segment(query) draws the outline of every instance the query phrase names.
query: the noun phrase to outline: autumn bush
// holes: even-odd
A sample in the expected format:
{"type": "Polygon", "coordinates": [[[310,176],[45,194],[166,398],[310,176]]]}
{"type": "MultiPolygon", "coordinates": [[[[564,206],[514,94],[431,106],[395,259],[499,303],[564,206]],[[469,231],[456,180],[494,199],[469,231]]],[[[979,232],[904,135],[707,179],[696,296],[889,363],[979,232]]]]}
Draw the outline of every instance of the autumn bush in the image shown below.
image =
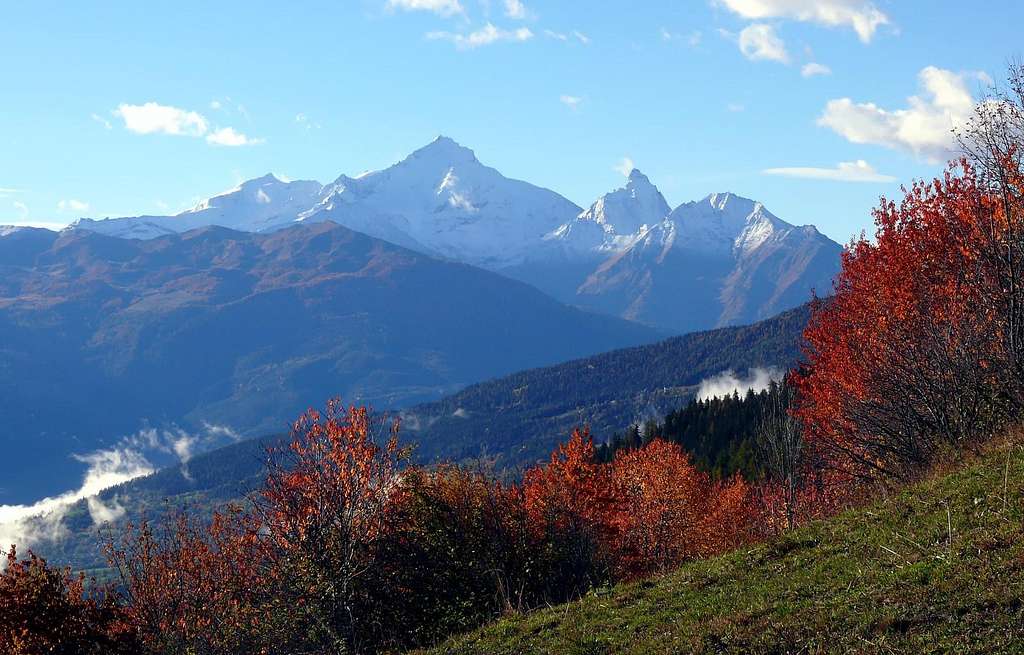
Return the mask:
{"type": "Polygon", "coordinates": [[[41,558],[30,552],[27,558],[19,559],[14,546],[5,555],[6,565],[0,572],[0,653],[15,655],[100,655],[138,652],[132,628],[115,594],[111,590],[87,589],[84,575],[72,575],[71,570],[51,567],[41,558]]]}

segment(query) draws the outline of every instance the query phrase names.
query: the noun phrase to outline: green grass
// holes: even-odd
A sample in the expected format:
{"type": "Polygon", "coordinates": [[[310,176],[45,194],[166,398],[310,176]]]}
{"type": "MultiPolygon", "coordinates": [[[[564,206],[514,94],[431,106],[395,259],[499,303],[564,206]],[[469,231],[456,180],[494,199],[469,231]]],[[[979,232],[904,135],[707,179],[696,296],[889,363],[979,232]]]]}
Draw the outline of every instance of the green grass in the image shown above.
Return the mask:
{"type": "Polygon", "coordinates": [[[595,592],[577,602],[506,619],[451,641],[434,650],[439,653],[556,653],[560,654],[659,653],[1024,653],[1024,450],[1015,446],[991,453],[955,473],[920,483],[885,501],[798,529],[778,539],[707,561],[692,563],[664,577],[595,592]]]}

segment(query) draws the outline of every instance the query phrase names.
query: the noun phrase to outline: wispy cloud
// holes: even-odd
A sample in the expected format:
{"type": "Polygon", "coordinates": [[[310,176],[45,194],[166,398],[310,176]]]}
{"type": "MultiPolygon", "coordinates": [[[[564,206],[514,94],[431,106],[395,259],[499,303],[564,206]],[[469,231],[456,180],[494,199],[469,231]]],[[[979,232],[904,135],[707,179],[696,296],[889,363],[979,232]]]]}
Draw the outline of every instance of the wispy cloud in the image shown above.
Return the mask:
{"type": "Polygon", "coordinates": [[[504,0],[505,15],[510,18],[515,19],[523,19],[527,17],[527,12],[525,7],[521,0],[504,0]]]}
{"type": "Polygon", "coordinates": [[[801,69],[801,75],[806,78],[817,76],[831,75],[832,71],[828,66],[815,62],[811,62],[804,65],[801,69]]]}
{"type": "MultiPolygon", "coordinates": [[[[76,502],[93,496],[110,487],[153,472],[155,468],[139,453],[125,448],[116,448],[75,457],[80,461],[87,464],[88,468],[78,489],[43,499],[32,504],[0,506],[0,544],[8,545],[15,544],[21,547],[31,547],[41,541],[58,539],[65,533],[63,518],[69,508],[76,502]]],[[[92,517],[95,524],[118,516],[120,512],[114,507],[94,503],[89,505],[90,511],[97,511],[92,517]]]]}
{"type": "Polygon", "coordinates": [[[57,209],[60,211],[87,211],[89,208],[89,203],[75,199],[69,199],[67,200],[60,200],[57,205],[57,209]]]}
{"type": "Polygon", "coordinates": [[[254,139],[229,127],[217,129],[206,135],[206,140],[209,144],[232,147],[250,145],[257,145],[265,142],[265,139],[254,139]]]}
{"type": "Polygon", "coordinates": [[[675,33],[662,26],[659,31],[662,40],[666,42],[684,42],[691,47],[695,47],[699,46],[702,40],[702,32],[698,30],[694,30],[687,34],[675,33]]]}
{"type": "MultiPolygon", "coordinates": [[[[191,137],[204,137],[207,142],[214,145],[231,146],[253,145],[263,143],[264,139],[254,139],[230,127],[213,127],[208,119],[200,113],[154,102],[148,102],[142,105],[122,104],[113,112],[114,116],[121,118],[127,131],[143,135],[160,134],[191,137]]],[[[239,112],[244,109],[239,105],[239,112]]]]}
{"type": "Polygon", "coordinates": [[[499,28],[491,23],[487,23],[481,29],[467,33],[459,33],[444,31],[429,32],[426,37],[432,40],[443,40],[452,42],[459,49],[474,49],[480,47],[502,42],[513,43],[520,43],[532,39],[534,35],[530,29],[523,27],[511,30],[499,28]]]}
{"type": "Polygon", "coordinates": [[[697,396],[698,400],[705,400],[716,397],[724,397],[735,393],[744,394],[751,389],[757,392],[767,389],[771,382],[781,380],[784,374],[782,370],[776,367],[769,367],[765,368],[751,368],[746,375],[740,375],[731,369],[725,371],[717,375],[702,381],[698,389],[697,396]]]}
{"type": "Polygon", "coordinates": [[[573,110],[577,110],[583,101],[584,100],[580,97],[569,95],[560,95],[560,102],[568,107],[573,110]]]}
{"type": "Polygon", "coordinates": [[[859,160],[852,162],[840,162],[835,168],[805,167],[794,167],[772,168],[764,170],[763,174],[796,178],[858,183],[886,183],[896,181],[896,177],[878,173],[870,164],[863,160],[859,160]]]}
{"type": "Polygon", "coordinates": [[[301,112],[295,115],[295,122],[308,130],[319,129],[323,126],[317,121],[313,121],[304,113],[301,112]]]}
{"type": "Polygon", "coordinates": [[[109,120],[103,117],[96,113],[91,113],[91,119],[101,125],[107,130],[113,129],[113,126],[109,120]]]}
{"type": "Polygon", "coordinates": [[[591,42],[591,38],[585,34],[580,31],[574,30],[572,34],[579,42],[585,45],[589,45],[591,42]]]}
{"type": "Polygon", "coordinates": [[[434,13],[443,17],[466,13],[459,0],[387,0],[386,7],[392,10],[415,11],[425,11],[434,13]]]}
{"type": "Polygon", "coordinates": [[[626,156],[616,165],[612,169],[624,176],[628,177],[635,168],[635,163],[632,158],[626,156]]]}
{"type": "Polygon", "coordinates": [[[764,60],[788,63],[790,59],[784,42],[776,33],[774,27],[768,24],[759,23],[747,26],[739,33],[738,42],[740,50],[745,57],[751,60],[764,60]]]}
{"type": "Polygon", "coordinates": [[[930,161],[942,161],[951,156],[955,146],[953,129],[965,123],[974,112],[976,102],[968,86],[969,80],[991,81],[989,77],[981,73],[958,73],[931,66],[922,70],[917,77],[924,93],[907,98],[907,107],[898,109],[885,109],[872,102],[855,102],[848,97],[829,101],[817,122],[820,126],[827,127],[852,143],[877,145],[907,151],[930,161]]]}
{"type": "Polygon", "coordinates": [[[778,18],[809,22],[832,27],[850,27],[855,31],[862,42],[869,43],[879,27],[889,23],[889,18],[869,0],[717,0],[717,3],[744,18],[752,20],[761,20],[778,18]]]}
{"type": "Polygon", "coordinates": [[[97,495],[114,486],[154,472],[158,468],[149,459],[160,455],[169,456],[178,463],[185,478],[190,479],[187,467],[189,461],[197,452],[238,440],[240,436],[228,427],[205,424],[203,430],[194,433],[175,428],[161,430],[148,428],[124,438],[115,447],[72,456],[88,467],[78,488],[30,504],[0,505],[0,548],[16,543],[20,549],[32,547],[40,542],[60,538],[65,532],[63,518],[72,505],[84,499],[93,523],[97,525],[121,519],[126,511],[117,498],[105,500],[97,495]]]}

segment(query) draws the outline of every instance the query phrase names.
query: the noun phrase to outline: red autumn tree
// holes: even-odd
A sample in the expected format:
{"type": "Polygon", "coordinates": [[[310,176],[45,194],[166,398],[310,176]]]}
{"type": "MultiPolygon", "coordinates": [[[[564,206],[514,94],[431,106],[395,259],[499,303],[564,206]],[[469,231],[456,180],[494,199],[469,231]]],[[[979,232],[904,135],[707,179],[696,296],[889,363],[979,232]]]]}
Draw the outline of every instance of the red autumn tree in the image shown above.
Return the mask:
{"type": "Polygon", "coordinates": [[[703,542],[705,556],[725,552],[751,542],[760,532],[760,512],[755,501],[755,489],[738,473],[729,478],[714,482],[709,491],[709,505],[705,521],[705,532],[703,542]]]}
{"type": "Polygon", "coordinates": [[[617,510],[613,518],[617,523],[617,539],[614,545],[620,575],[628,578],[669,569],[710,551],[707,540],[711,485],[707,474],[698,471],[692,464],[688,455],[677,445],[656,438],[643,448],[620,451],[611,464],[611,486],[617,493],[617,510]]]}
{"type": "Polygon", "coordinates": [[[401,468],[409,453],[398,445],[398,422],[388,427],[372,421],[366,408],[344,407],[338,400],[330,401],[324,414],[312,409],[296,422],[288,449],[274,452],[268,463],[269,473],[258,507],[259,518],[271,542],[270,551],[275,570],[295,581],[298,595],[293,601],[309,608],[324,641],[341,651],[359,650],[358,582],[368,576],[376,563],[373,554],[374,548],[392,526],[391,517],[403,496],[401,468]],[[383,436],[383,444],[377,444],[376,436],[383,436]]]}
{"type": "Polygon", "coordinates": [[[797,410],[812,444],[828,449],[833,460],[855,476],[879,472],[902,476],[927,463],[940,450],[960,448],[994,428],[993,418],[999,415],[1002,349],[997,321],[989,310],[994,281],[979,255],[978,225],[992,209],[968,164],[929,184],[919,183],[909,189],[900,205],[885,201],[875,213],[877,231],[874,242],[862,237],[845,252],[834,298],[816,303],[806,335],[809,365],[795,376],[798,398],[797,410]]]}
{"type": "Polygon", "coordinates": [[[807,332],[809,366],[797,379],[800,400],[798,410],[813,445],[824,448],[851,475],[891,474],[905,476],[945,451],[954,454],[981,441],[1024,413],[1024,66],[1011,65],[1005,91],[994,90],[976,108],[974,117],[957,134],[965,158],[951,167],[942,179],[913,185],[899,204],[884,201],[875,214],[877,230],[874,242],[861,237],[845,255],[834,299],[818,304],[807,332]]]}
{"type": "Polygon", "coordinates": [[[600,583],[605,576],[604,570],[610,563],[611,556],[607,545],[613,543],[616,537],[616,518],[618,498],[613,488],[609,468],[595,461],[595,448],[588,429],[576,429],[567,443],[558,445],[547,464],[532,468],[525,473],[522,485],[523,498],[535,539],[547,548],[558,551],[568,579],[577,580],[593,575],[592,584],[600,583]]]}
{"type": "Polygon", "coordinates": [[[125,623],[116,597],[110,592],[91,592],[86,589],[84,575],[73,576],[69,570],[50,567],[43,559],[30,552],[28,558],[19,560],[13,545],[6,555],[6,566],[0,573],[0,652],[15,655],[41,655],[45,653],[90,654],[100,655],[137,652],[133,638],[125,623]]]}

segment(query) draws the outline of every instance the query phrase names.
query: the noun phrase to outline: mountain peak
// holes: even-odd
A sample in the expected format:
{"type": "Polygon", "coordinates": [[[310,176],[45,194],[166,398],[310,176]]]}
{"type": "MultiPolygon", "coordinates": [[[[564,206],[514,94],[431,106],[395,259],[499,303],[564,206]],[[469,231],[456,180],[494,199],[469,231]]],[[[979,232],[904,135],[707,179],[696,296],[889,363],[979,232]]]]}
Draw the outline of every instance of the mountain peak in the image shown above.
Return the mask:
{"type": "Polygon", "coordinates": [[[640,170],[633,168],[629,174],[627,182],[624,186],[602,196],[588,209],[578,215],[577,221],[595,223],[603,227],[607,237],[602,247],[618,247],[611,244],[638,233],[646,226],[650,226],[661,221],[670,212],[670,208],[660,192],[640,170]]]}
{"type": "Polygon", "coordinates": [[[409,159],[441,160],[446,163],[477,162],[475,153],[470,149],[463,146],[450,137],[440,135],[430,143],[418,149],[411,154],[409,159]]]}
{"type": "Polygon", "coordinates": [[[632,168],[628,176],[628,181],[631,183],[642,183],[651,184],[649,178],[638,169],[636,168],[632,168]]]}
{"type": "Polygon", "coordinates": [[[757,203],[751,199],[745,198],[731,192],[725,192],[713,193],[705,197],[703,202],[709,204],[715,209],[719,211],[723,211],[731,205],[741,204],[745,206],[752,206],[757,203]]]}

